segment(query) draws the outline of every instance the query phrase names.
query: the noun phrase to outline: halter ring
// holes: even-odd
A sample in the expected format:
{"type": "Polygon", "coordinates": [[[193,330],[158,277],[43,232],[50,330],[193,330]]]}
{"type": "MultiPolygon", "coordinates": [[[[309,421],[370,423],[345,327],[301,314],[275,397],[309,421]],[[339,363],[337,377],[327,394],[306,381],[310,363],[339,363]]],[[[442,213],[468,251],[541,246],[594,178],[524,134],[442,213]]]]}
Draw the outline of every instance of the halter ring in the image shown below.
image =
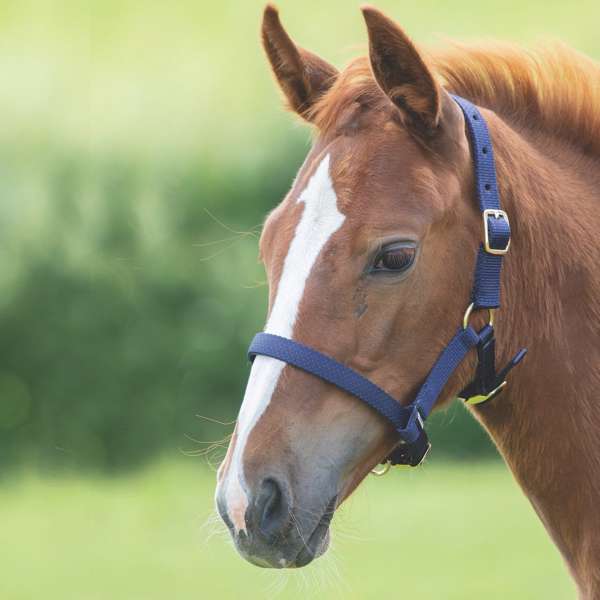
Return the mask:
{"type": "Polygon", "coordinates": [[[376,467],[371,470],[371,474],[378,477],[385,476],[383,475],[387,474],[391,467],[391,463],[388,461],[383,464],[383,465],[376,467]]]}
{"type": "MultiPolygon", "coordinates": [[[[464,315],[463,320],[463,329],[467,329],[469,325],[469,320],[471,315],[475,309],[475,303],[471,303],[467,308],[464,315]]],[[[491,308],[488,309],[488,323],[491,327],[494,324],[495,310],[491,308]]]]}

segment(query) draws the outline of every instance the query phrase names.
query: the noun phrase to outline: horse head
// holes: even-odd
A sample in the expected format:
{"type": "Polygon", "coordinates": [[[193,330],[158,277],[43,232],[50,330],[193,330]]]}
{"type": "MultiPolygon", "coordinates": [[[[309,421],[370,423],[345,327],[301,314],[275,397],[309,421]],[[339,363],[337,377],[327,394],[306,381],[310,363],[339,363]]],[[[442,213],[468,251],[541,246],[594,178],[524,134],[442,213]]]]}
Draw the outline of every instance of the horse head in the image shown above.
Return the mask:
{"type": "MultiPolygon", "coordinates": [[[[267,218],[259,244],[269,283],[269,310],[265,331],[303,343],[328,355],[368,377],[402,403],[410,403],[441,350],[453,334],[469,301],[476,252],[473,240],[480,236],[481,219],[474,200],[473,176],[463,114],[427,66],[427,61],[398,25],[373,8],[362,8],[369,36],[369,59],[357,59],[341,72],[317,56],[297,46],[282,27],[275,7],[266,7],[262,29],[263,44],[276,79],[291,109],[314,127],[315,141],[287,196],[267,218]]],[[[218,474],[217,505],[241,555],[257,565],[279,568],[305,565],[328,549],[330,521],[335,510],[398,442],[389,422],[352,396],[310,374],[268,356],[255,357],[232,441],[218,474]]],[[[439,401],[450,398],[465,380],[466,369],[457,370],[439,401]]]]}

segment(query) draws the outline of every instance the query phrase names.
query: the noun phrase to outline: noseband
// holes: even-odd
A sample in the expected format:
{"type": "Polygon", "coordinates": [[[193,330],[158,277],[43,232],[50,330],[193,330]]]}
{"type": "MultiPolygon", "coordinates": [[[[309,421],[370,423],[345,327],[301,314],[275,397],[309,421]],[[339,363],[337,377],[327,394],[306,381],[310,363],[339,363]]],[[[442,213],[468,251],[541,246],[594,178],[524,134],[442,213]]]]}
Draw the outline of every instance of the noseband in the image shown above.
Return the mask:
{"type": "Polygon", "coordinates": [[[499,394],[505,386],[507,373],[523,359],[527,349],[522,349],[497,373],[495,363],[495,340],[493,324],[494,311],[500,306],[500,277],[503,257],[508,252],[511,236],[508,215],[501,209],[492,144],[485,120],[477,108],[465,98],[452,96],[464,114],[469,135],[475,175],[477,195],[483,220],[483,243],[479,246],[470,305],[465,312],[463,323],[437,359],[413,401],[404,406],[377,385],[342,363],[294,340],[266,333],[257,333],[247,352],[251,361],[257,355],[265,355],[292,365],[318,377],[357,397],[392,423],[400,440],[385,462],[394,465],[398,464],[416,466],[422,462],[430,447],[424,424],[445,384],[471,349],[477,348],[478,362],[474,379],[458,396],[468,403],[478,404],[489,400],[499,394]],[[470,324],[470,316],[476,310],[488,310],[490,321],[478,332],[470,324]]]}

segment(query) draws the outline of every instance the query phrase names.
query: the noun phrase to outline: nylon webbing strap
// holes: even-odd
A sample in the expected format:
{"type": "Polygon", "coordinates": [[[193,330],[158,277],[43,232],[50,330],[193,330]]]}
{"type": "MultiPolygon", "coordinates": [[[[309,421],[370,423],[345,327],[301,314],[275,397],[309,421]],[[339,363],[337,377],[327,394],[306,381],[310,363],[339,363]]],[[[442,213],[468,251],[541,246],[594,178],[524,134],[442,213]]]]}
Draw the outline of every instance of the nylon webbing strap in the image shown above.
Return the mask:
{"type": "Polygon", "coordinates": [[[324,354],[288,338],[266,333],[257,333],[249,347],[248,354],[251,361],[258,354],[272,357],[292,365],[313,374],[362,400],[368,404],[391,422],[398,431],[406,426],[411,411],[401,406],[397,401],[378,386],[352,369],[324,354]]]}
{"type": "Polygon", "coordinates": [[[484,220],[484,232],[487,231],[489,250],[482,243],[478,253],[472,297],[476,308],[496,308],[500,306],[500,277],[503,255],[494,253],[506,251],[510,242],[510,226],[507,216],[501,209],[496,173],[493,147],[486,122],[476,106],[466,99],[453,95],[454,99],[462,110],[467,125],[475,174],[476,192],[480,210],[484,220]]]}
{"type": "Polygon", "coordinates": [[[414,402],[407,406],[402,406],[399,402],[378,386],[349,367],[314,349],[287,338],[267,333],[257,333],[248,349],[248,355],[251,361],[257,355],[263,355],[278,359],[319,377],[363,401],[391,422],[396,430],[405,442],[410,443],[416,440],[422,429],[422,421],[418,419],[417,410],[423,421],[427,418],[441,390],[449,377],[470,349],[478,343],[480,336],[469,326],[459,331],[440,355],[421,388],[414,402]]]}
{"type": "Polygon", "coordinates": [[[444,386],[452,374],[462,361],[470,349],[476,346],[479,341],[479,336],[471,326],[459,330],[442,352],[433,367],[424,383],[421,387],[414,402],[423,416],[428,416],[444,386]]]}

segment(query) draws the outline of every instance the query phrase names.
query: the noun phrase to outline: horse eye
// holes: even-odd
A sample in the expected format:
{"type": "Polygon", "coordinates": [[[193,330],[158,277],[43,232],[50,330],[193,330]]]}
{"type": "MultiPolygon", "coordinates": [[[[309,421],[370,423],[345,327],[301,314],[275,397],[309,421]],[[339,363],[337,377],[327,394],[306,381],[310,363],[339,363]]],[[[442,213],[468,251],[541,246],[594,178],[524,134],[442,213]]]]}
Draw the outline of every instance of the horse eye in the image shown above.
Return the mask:
{"type": "Polygon", "coordinates": [[[375,272],[389,272],[400,273],[405,271],[413,264],[416,254],[416,248],[411,245],[394,245],[387,248],[382,249],[375,259],[374,265],[372,270],[375,272]]]}

